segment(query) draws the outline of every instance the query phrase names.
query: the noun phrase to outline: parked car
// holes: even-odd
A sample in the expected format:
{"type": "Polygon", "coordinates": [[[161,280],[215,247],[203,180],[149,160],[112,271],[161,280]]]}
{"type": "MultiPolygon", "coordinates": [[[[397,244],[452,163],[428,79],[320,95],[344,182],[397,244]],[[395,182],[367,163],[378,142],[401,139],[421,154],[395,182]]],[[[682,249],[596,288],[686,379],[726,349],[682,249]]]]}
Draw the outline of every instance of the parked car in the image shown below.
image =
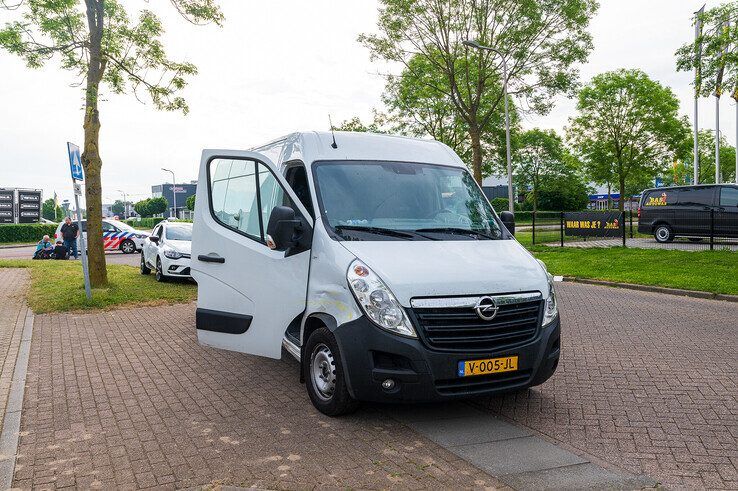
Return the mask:
{"type": "Polygon", "coordinates": [[[738,185],[731,184],[684,186],[647,189],[642,194],[638,211],[638,232],[645,234],[653,234],[656,241],[662,243],[672,242],[676,237],[686,237],[696,241],[712,236],[733,238],[738,237],[738,185]]]}
{"type": "Polygon", "coordinates": [[[181,277],[190,278],[190,258],[192,234],[192,223],[162,221],[156,226],[152,233],[144,243],[141,255],[141,273],[145,275],[150,274],[154,269],[157,281],[165,281],[170,277],[181,277]]]}
{"type": "MultiPolygon", "coordinates": [[[[108,251],[119,250],[126,254],[134,253],[142,249],[145,239],[149,236],[149,232],[135,229],[123,222],[109,219],[103,219],[102,222],[104,249],[108,251]]],[[[61,229],[63,222],[60,222],[56,230],[55,239],[62,239],[61,229]]],[[[81,223],[84,236],[87,242],[87,221],[82,219],[81,223]]]]}
{"type": "Polygon", "coordinates": [[[360,401],[433,401],[518,390],[541,384],[556,371],[560,350],[560,323],[552,279],[543,265],[514,239],[514,215],[505,211],[498,217],[461,159],[447,145],[434,141],[364,133],[296,133],[251,151],[211,150],[203,151],[198,182],[192,245],[192,274],[199,286],[195,321],[200,344],[279,359],[283,348],[299,361],[309,397],[317,409],[330,416],[351,412],[360,401]]]}

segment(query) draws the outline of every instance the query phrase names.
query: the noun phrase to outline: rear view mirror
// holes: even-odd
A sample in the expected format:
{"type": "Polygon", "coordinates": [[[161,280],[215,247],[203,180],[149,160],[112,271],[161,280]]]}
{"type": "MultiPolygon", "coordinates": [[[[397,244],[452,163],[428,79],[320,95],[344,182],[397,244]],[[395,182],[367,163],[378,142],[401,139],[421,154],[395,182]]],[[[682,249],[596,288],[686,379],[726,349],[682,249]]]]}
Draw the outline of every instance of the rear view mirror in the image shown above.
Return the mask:
{"type": "Polygon", "coordinates": [[[160,239],[158,236],[151,236],[150,235],[149,240],[154,243],[158,243],[160,239]]]}
{"type": "Polygon", "coordinates": [[[268,248],[280,251],[285,251],[298,244],[299,238],[299,233],[302,227],[302,222],[295,217],[295,212],[293,208],[286,206],[275,206],[272,210],[267,227],[267,235],[266,240],[268,248]]]}
{"type": "Polygon", "coordinates": [[[501,220],[509,232],[513,235],[515,235],[515,218],[513,213],[508,211],[502,211],[500,215],[501,220]]]}

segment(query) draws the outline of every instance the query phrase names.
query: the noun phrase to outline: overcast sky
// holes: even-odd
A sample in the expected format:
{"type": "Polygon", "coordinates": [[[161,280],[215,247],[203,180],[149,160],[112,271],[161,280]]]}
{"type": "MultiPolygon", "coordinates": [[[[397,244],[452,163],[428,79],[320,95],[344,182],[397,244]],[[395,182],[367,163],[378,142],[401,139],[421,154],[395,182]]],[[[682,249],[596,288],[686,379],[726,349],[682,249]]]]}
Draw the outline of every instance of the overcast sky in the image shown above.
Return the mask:
{"type": "MultiPolygon", "coordinates": [[[[133,202],[150,196],[152,185],[171,179],[160,168],[174,169],[178,183],[196,179],[201,148],[247,148],[296,130],[328,130],[328,113],[336,123],[357,115],[368,121],[372,108],[379,107],[383,83],[365,48],[355,42],[359,33],[375,30],[377,7],[374,1],[285,0],[265,2],[242,0],[220,0],[227,20],[222,28],[193,26],[173,16],[167,1],[158,4],[168,29],[166,40],[171,57],[195,62],[200,71],[184,92],[191,109],[189,115],[161,112],[128,96],[105,95],[101,107],[101,137],[103,202],[122,198],[118,190],[125,190],[133,202]]],[[[53,62],[41,70],[28,70],[18,58],[0,50],[0,187],[42,188],[46,199],[56,191],[61,198],[72,198],[65,142],[82,143],[82,89],[72,86],[77,80],[53,62]]],[[[692,13],[701,6],[700,1],[672,0],[601,0],[601,7],[590,28],[595,44],[587,64],[582,67],[582,82],[603,71],[619,68],[639,68],[674,90],[681,101],[681,112],[692,118],[691,74],[675,72],[674,50],[693,37],[692,13]]],[[[528,118],[524,124],[561,130],[574,111],[574,101],[561,98],[550,115],[528,118]]],[[[721,106],[721,129],[731,144],[735,143],[735,103],[725,96],[721,106]]],[[[701,100],[700,127],[715,128],[714,98],[701,100]]],[[[123,1],[133,9],[154,4],[133,0],[123,1]]],[[[707,1],[708,8],[722,2],[707,1]]]]}

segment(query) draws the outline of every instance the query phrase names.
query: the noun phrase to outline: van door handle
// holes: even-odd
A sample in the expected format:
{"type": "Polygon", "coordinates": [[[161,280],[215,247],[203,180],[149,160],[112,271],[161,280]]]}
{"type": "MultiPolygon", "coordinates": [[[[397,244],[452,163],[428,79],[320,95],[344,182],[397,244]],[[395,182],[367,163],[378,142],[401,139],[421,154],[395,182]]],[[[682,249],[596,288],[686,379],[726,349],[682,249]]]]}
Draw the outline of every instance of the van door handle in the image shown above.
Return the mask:
{"type": "Polygon", "coordinates": [[[207,255],[198,255],[198,259],[199,261],[215,263],[225,263],[225,258],[224,258],[220,256],[215,253],[211,253],[207,255]]]}

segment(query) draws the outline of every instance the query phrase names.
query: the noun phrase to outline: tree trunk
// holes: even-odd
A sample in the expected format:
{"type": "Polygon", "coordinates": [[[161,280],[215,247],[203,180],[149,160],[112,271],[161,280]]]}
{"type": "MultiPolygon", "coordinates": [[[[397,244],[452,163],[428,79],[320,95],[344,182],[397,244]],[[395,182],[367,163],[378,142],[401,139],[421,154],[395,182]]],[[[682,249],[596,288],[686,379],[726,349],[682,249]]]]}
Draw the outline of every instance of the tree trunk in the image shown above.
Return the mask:
{"type": "Polygon", "coordinates": [[[607,185],[607,207],[608,211],[612,209],[611,189],[611,184],[608,180],[607,185]]]}
{"type": "Polygon", "coordinates": [[[620,187],[619,189],[620,193],[619,206],[619,211],[622,212],[624,211],[624,205],[626,197],[625,190],[625,181],[624,177],[621,176],[619,180],[620,187]]]}
{"type": "Polygon", "coordinates": [[[469,131],[472,149],[472,164],[473,176],[480,186],[482,186],[483,177],[482,172],[482,162],[483,158],[481,142],[481,134],[479,130],[475,128],[471,128],[469,131]]]}
{"type": "Polygon", "coordinates": [[[85,98],[84,137],[84,150],[81,157],[85,173],[85,192],[87,216],[87,244],[90,281],[92,287],[105,287],[108,282],[102,235],[101,170],[102,163],[99,152],[99,138],[100,124],[98,104],[99,85],[105,69],[105,62],[101,56],[103,27],[103,6],[101,0],[86,0],[90,44],[85,98]]]}

